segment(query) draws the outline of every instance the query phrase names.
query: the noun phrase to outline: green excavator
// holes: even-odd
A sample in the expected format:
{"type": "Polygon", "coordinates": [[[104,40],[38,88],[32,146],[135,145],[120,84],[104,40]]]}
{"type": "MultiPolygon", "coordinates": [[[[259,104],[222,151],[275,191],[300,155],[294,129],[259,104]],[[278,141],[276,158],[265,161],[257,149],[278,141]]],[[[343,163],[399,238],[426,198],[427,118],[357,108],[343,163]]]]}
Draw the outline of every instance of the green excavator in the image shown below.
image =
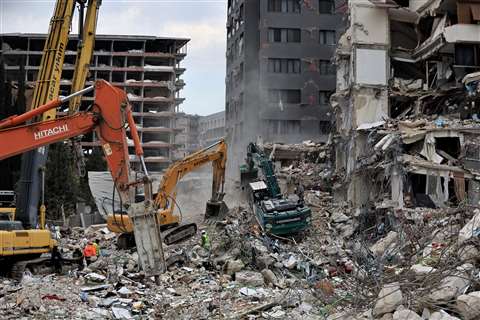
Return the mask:
{"type": "Polygon", "coordinates": [[[282,194],[275,172],[273,163],[255,143],[250,143],[247,148],[247,156],[246,163],[240,167],[241,183],[242,187],[247,193],[251,209],[255,215],[256,219],[263,231],[275,235],[289,235],[298,233],[308,228],[311,223],[311,209],[305,205],[302,195],[298,200],[282,194]]]}

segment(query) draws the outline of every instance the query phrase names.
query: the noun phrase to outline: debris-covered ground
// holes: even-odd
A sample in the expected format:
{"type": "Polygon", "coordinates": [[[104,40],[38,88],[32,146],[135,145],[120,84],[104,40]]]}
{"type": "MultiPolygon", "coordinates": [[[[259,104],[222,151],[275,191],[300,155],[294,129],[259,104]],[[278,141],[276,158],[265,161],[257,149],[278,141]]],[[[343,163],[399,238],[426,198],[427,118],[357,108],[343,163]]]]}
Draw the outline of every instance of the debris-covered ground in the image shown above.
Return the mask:
{"type": "Polygon", "coordinates": [[[323,150],[312,157],[303,157],[278,169],[283,180],[302,180],[302,176],[309,181],[305,201],[312,209],[312,225],[309,231],[293,238],[276,238],[262,233],[249,210],[238,207],[231,210],[224,220],[206,223],[201,229],[206,231],[211,241],[210,251],[200,246],[200,234],[186,242],[166,247],[168,271],[161,276],[161,285],[156,285],[152,279],[145,279],[137,263],[138,257],[135,250],[118,250],[115,244],[116,236],[103,226],[92,226],[86,229],[76,228],[63,232],[60,243],[65,255],[70,255],[89,240],[100,239],[101,256],[85,268],[67,270],[62,274],[34,275],[26,273],[21,281],[0,279],[0,306],[2,318],[11,319],[212,319],[480,319],[479,258],[480,210],[469,207],[435,209],[415,207],[393,210],[387,205],[364,211],[353,210],[343,203],[334,200],[330,193],[321,191],[320,184],[325,182],[326,176],[323,158],[324,146],[317,146],[323,150]]]}

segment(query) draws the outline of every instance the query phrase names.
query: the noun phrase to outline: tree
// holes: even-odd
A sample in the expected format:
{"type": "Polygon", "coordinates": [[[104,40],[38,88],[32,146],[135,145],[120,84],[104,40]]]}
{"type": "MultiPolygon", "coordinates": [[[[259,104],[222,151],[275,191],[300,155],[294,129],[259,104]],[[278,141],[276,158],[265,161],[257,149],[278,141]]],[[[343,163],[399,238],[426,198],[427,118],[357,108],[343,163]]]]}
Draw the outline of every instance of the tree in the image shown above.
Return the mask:
{"type": "MultiPolygon", "coordinates": [[[[12,98],[12,92],[14,88],[8,81],[4,63],[3,55],[0,53],[0,119],[4,119],[15,114],[20,114],[25,112],[25,67],[24,60],[21,61],[17,80],[18,86],[15,103],[12,98]]],[[[19,177],[20,163],[21,156],[17,156],[0,161],[0,190],[12,190],[15,188],[15,184],[19,177]]]]}
{"type": "Polygon", "coordinates": [[[61,218],[61,206],[63,205],[66,212],[72,214],[75,210],[75,205],[80,194],[80,180],[77,174],[73,153],[67,142],[61,142],[49,146],[49,154],[46,168],[45,191],[45,200],[47,208],[47,215],[48,219],[56,220],[61,218]]]}
{"type": "Polygon", "coordinates": [[[86,169],[87,173],[86,176],[80,179],[80,188],[82,196],[86,203],[87,204],[94,208],[96,207],[95,201],[90,191],[88,180],[88,171],[104,171],[108,170],[104,155],[100,147],[93,147],[91,154],[86,155],[86,169]]]}

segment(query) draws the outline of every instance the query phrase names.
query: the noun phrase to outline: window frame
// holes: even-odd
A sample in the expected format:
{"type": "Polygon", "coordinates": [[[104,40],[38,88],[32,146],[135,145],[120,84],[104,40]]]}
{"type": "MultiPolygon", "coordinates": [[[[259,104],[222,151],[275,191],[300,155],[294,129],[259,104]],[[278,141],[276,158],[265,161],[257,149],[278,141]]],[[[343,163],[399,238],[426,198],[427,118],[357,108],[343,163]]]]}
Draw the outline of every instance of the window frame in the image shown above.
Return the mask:
{"type": "Polygon", "coordinates": [[[272,73],[293,74],[301,74],[301,60],[299,59],[283,58],[268,58],[267,67],[267,68],[268,73],[272,73]]]}
{"type": "Polygon", "coordinates": [[[268,0],[267,5],[267,12],[274,13],[290,13],[299,14],[301,13],[301,9],[300,0],[268,0]]]}
{"type": "Polygon", "coordinates": [[[336,37],[336,31],[334,30],[319,30],[319,43],[322,45],[327,45],[332,46],[337,44],[336,37]],[[328,41],[331,40],[331,42],[328,41]],[[330,35],[330,39],[329,37],[330,35]]]}
{"type": "Polygon", "coordinates": [[[298,28],[268,28],[268,32],[267,36],[269,44],[270,43],[301,43],[302,41],[302,30],[298,28]]]}
{"type": "Polygon", "coordinates": [[[301,104],[302,93],[302,89],[269,89],[268,92],[268,102],[272,104],[277,104],[281,102],[285,104],[301,104]]]}
{"type": "Polygon", "coordinates": [[[317,61],[318,65],[318,71],[320,75],[329,76],[336,75],[336,69],[335,65],[332,64],[330,60],[325,60],[321,59],[317,61]]]}
{"type": "Polygon", "coordinates": [[[330,103],[330,98],[333,93],[333,91],[325,90],[320,90],[318,91],[319,95],[318,100],[318,104],[321,106],[328,106],[330,103]]]}
{"type": "Polygon", "coordinates": [[[334,0],[319,0],[318,3],[318,10],[319,14],[334,14],[335,10],[335,4],[334,0]],[[329,10],[326,10],[325,11],[327,3],[329,6],[329,10]],[[323,6],[322,4],[323,2],[323,6]]]}

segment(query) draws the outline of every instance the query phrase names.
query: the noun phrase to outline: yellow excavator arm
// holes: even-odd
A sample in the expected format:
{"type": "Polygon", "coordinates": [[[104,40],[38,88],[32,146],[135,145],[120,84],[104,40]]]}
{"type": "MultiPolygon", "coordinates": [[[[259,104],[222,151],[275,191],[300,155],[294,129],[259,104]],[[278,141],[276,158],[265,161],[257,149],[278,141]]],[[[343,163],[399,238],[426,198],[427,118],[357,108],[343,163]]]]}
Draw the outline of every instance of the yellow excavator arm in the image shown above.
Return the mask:
{"type": "Polygon", "coordinates": [[[156,206],[161,209],[167,209],[167,204],[172,202],[168,198],[175,200],[175,191],[177,183],[181,179],[187,174],[201,167],[206,164],[211,162],[213,167],[212,200],[217,200],[218,196],[223,193],[223,189],[225,180],[225,172],[227,146],[223,139],[215,144],[192,154],[179,161],[176,162],[169,167],[164,174],[155,199],[156,206]]]}
{"type": "MultiPolygon", "coordinates": [[[[172,164],[165,172],[160,183],[157,194],[154,201],[160,226],[164,227],[169,226],[176,226],[181,222],[179,217],[173,214],[176,201],[176,187],[179,181],[187,174],[203,166],[208,163],[212,163],[213,171],[212,193],[211,198],[207,203],[206,216],[216,216],[226,207],[223,201],[224,193],[225,173],[227,154],[227,146],[224,140],[220,141],[206,148],[192,154],[172,164]]],[[[117,214],[110,214],[107,219],[107,225],[110,231],[125,234],[132,233],[133,229],[131,221],[126,214],[115,213],[117,214]]]]}
{"type": "MultiPolygon", "coordinates": [[[[85,20],[83,24],[83,29],[81,25],[81,36],[77,54],[76,64],[72,81],[71,93],[77,92],[83,89],[89,72],[90,62],[92,58],[94,48],[98,14],[99,8],[101,4],[101,0],[89,0],[85,20]]],[[[81,102],[81,96],[75,96],[69,103],[69,114],[75,114],[79,109],[81,102]]],[[[85,1],[80,3],[81,7],[81,11],[80,21],[82,21],[83,11],[85,5],[85,1]]]]}

